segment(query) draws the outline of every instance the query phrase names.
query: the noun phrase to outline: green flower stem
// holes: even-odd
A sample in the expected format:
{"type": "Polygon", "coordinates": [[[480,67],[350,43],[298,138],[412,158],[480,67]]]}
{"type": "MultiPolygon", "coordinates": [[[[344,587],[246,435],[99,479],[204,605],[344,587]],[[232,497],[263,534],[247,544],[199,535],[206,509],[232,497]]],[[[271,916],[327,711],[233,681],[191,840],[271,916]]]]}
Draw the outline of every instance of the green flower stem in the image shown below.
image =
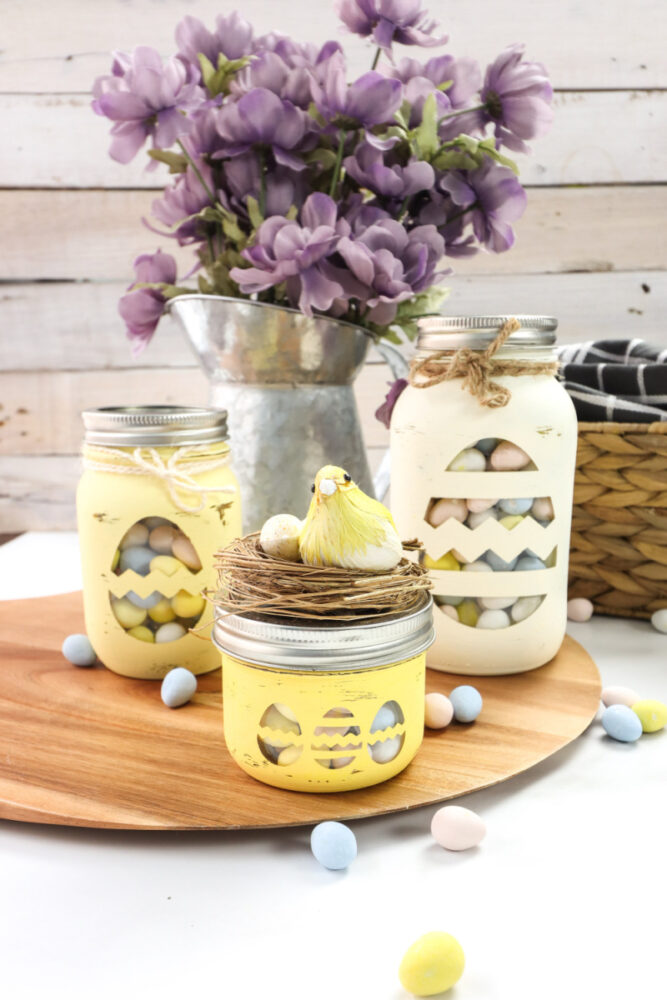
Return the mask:
{"type": "Polygon", "coordinates": [[[379,61],[382,52],[382,48],[378,47],[375,54],[373,62],[372,61],[371,71],[375,70],[379,61]]]}
{"type": "Polygon", "coordinates": [[[438,119],[438,125],[447,120],[466,114],[485,109],[487,105],[483,103],[479,105],[467,108],[463,108],[447,114],[438,119]]]}
{"type": "Polygon", "coordinates": [[[204,180],[204,179],[199,169],[187,151],[180,138],[177,142],[183,154],[188,162],[192,167],[204,190],[209,198],[212,204],[215,205],[216,201],[215,197],[204,180]]]}
{"type": "Polygon", "coordinates": [[[265,152],[261,148],[258,153],[260,180],[259,209],[262,219],[265,219],[266,207],[266,171],[265,152]]]}
{"type": "Polygon", "coordinates": [[[343,155],[345,140],[345,132],[342,130],[339,131],[339,140],[334,170],[329,190],[329,196],[334,199],[335,193],[339,182],[343,155]]]}
{"type": "Polygon", "coordinates": [[[446,220],[446,224],[448,225],[457,220],[469,212],[475,209],[479,206],[479,201],[472,202],[473,203],[452,216],[452,217],[446,220]]]}

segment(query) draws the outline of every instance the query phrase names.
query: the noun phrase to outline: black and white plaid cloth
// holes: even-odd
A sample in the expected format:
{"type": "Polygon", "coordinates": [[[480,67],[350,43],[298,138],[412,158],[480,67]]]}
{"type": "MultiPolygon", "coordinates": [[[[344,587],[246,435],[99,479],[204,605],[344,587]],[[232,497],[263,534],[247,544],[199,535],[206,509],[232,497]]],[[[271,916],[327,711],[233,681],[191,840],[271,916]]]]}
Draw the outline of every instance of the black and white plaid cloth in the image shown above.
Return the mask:
{"type": "Polygon", "coordinates": [[[573,401],[579,421],[609,421],[646,423],[667,420],[667,349],[660,349],[638,339],[593,341],[558,348],[557,352],[561,365],[561,378],[573,401]]]}

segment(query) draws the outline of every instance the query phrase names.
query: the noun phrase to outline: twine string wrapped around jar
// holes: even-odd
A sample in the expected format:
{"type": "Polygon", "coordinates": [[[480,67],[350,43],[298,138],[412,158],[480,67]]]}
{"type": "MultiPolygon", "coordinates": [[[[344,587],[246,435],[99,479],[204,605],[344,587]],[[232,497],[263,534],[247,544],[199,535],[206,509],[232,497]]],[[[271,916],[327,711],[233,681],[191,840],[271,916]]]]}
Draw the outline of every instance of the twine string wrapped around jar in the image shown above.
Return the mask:
{"type": "Polygon", "coordinates": [[[466,347],[454,352],[446,350],[412,361],[409,376],[410,385],[418,389],[428,388],[458,378],[463,380],[462,387],[468,390],[483,406],[494,408],[507,406],[511,398],[511,391],[491,379],[498,376],[555,375],[558,371],[558,363],[553,361],[545,362],[536,362],[509,360],[498,360],[494,356],[505,344],[511,334],[519,330],[521,325],[516,318],[508,318],[492,342],[483,352],[466,347]]]}

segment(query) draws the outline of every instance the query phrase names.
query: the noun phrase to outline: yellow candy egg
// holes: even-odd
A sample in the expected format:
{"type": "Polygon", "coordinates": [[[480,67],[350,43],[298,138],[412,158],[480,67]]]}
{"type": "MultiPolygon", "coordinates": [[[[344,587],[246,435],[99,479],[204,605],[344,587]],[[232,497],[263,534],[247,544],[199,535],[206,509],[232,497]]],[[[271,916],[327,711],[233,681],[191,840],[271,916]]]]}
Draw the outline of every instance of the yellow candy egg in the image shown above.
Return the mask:
{"type": "Polygon", "coordinates": [[[158,603],[148,610],[149,617],[157,623],[162,624],[173,621],[176,616],[176,614],[169,600],[163,597],[158,603]]]}
{"type": "Polygon", "coordinates": [[[418,997],[432,996],[448,990],[458,982],[464,970],[465,960],[463,951],[458,941],[452,936],[443,932],[429,932],[413,943],[404,956],[399,968],[399,978],[402,985],[407,991],[418,997]]]}
{"type": "Polygon", "coordinates": [[[117,549],[114,554],[111,565],[111,571],[114,572],[117,568],[119,563],[120,557],[120,549],[117,549]]]}
{"type": "Polygon", "coordinates": [[[477,604],[472,599],[464,599],[456,608],[460,622],[465,625],[472,627],[476,626],[480,613],[477,604]]]}
{"type": "Polygon", "coordinates": [[[184,590],[180,590],[172,599],[171,604],[176,616],[183,618],[191,618],[198,617],[204,609],[205,604],[205,600],[202,596],[195,594],[191,594],[184,590]]]}
{"type": "Polygon", "coordinates": [[[524,520],[524,516],[520,515],[509,515],[500,519],[499,523],[508,530],[512,530],[514,528],[524,520]]]}
{"type": "Polygon", "coordinates": [[[427,555],[424,559],[424,567],[431,570],[459,571],[461,568],[460,564],[450,550],[436,561],[427,555]]]}
{"type": "Polygon", "coordinates": [[[287,747],[280,752],[277,763],[282,766],[288,766],[294,763],[300,756],[302,752],[302,748],[297,746],[292,745],[287,747]]]}
{"type": "Polygon", "coordinates": [[[133,604],[126,598],[112,599],[112,610],[115,617],[118,622],[123,628],[128,629],[141,625],[146,619],[146,609],[141,608],[133,604]]]}
{"type": "Polygon", "coordinates": [[[644,733],[652,733],[662,730],[667,724],[667,705],[656,700],[648,699],[644,699],[632,705],[632,710],[640,719],[644,733]]]}
{"type": "Polygon", "coordinates": [[[166,555],[158,555],[152,559],[149,566],[150,572],[160,572],[168,576],[172,576],[177,572],[185,568],[183,563],[172,556],[166,555]]]}
{"type": "Polygon", "coordinates": [[[137,639],[145,642],[154,643],[155,639],[154,633],[145,625],[140,625],[129,629],[128,634],[137,639]]]}

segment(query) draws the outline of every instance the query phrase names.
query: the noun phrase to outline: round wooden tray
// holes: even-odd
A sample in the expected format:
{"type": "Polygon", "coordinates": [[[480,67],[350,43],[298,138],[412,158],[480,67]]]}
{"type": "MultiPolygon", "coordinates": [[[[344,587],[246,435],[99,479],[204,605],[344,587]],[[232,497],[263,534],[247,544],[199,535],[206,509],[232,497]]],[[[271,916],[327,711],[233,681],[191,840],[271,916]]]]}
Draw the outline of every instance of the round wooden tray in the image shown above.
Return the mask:
{"type": "Polygon", "coordinates": [[[531,767],[575,739],[597,713],[601,685],[597,668],[585,650],[569,636],[552,662],[533,672],[504,677],[458,677],[428,670],[427,689],[448,692],[459,683],[473,683],[485,699],[482,715],[473,725],[453,725],[441,732],[428,732],[416,759],[399,777],[368,789],[336,794],[307,794],[277,790],[253,780],[239,769],[227,754],[222,729],[220,670],[200,678],[197,694],[189,705],[174,711],[161,704],[159,683],[122,678],[101,667],[85,670],[71,666],[59,652],[64,635],[84,630],[80,593],[0,603],[0,818],[75,826],[152,830],[235,829],[311,824],[327,819],[354,819],[440,802],[500,782],[531,767]]]}

